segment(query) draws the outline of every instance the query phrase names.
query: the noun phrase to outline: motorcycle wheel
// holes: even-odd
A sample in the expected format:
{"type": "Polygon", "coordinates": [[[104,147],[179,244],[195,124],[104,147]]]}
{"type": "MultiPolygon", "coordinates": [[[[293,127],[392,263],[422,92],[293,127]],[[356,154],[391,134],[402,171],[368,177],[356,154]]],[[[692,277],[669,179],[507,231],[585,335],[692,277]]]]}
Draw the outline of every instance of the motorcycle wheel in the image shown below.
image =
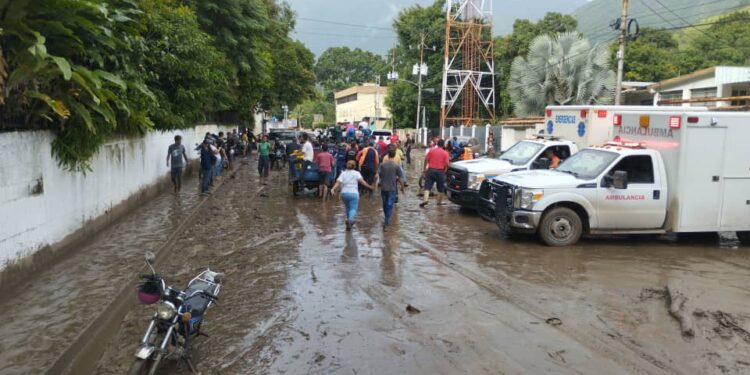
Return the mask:
{"type": "Polygon", "coordinates": [[[137,357],[131,366],[128,372],[129,375],[141,375],[145,374],[145,370],[147,367],[147,360],[142,359],[137,357]]]}
{"type": "Polygon", "coordinates": [[[148,375],[155,375],[158,368],[162,359],[162,355],[160,352],[154,359],[149,372],[148,371],[148,375]]]}

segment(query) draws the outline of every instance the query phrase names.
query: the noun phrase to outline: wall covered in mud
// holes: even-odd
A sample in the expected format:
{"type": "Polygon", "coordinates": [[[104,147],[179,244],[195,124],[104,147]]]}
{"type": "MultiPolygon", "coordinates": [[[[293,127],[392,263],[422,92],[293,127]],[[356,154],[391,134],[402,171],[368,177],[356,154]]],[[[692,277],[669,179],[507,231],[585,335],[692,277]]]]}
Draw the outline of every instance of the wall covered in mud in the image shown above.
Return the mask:
{"type": "Polygon", "coordinates": [[[197,153],[191,150],[207,131],[218,131],[215,125],[204,125],[191,129],[165,133],[155,132],[140,138],[127,138],[110,142],[103,146],[91,163],[93,170],[86,173],[70,172],[60,168],[51,154],[51,143],[55,136],[50,132],[38,131],[0,133],[0,230],[0,271],[32,254],[62,241],[94,220],[111,214],[113,208],[161,181],[170,173],[166,165],[166,152],[175,134],[181,134],[190,159],[197,159],[197,153]]]}

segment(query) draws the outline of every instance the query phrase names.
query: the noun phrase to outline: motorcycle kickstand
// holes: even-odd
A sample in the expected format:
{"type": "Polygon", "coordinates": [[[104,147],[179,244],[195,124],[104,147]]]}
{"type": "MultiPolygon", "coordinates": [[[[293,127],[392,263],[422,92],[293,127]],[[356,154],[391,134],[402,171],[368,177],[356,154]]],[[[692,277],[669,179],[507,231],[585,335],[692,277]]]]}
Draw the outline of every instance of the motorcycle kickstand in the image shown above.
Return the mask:
{"type": "Polygon", "coordinates": [[[198,373],[198,371],[197,371],[192,363],[192,361],[187,356],[183,356],[182,359],[187,365],[191,373],[198,373]]]}

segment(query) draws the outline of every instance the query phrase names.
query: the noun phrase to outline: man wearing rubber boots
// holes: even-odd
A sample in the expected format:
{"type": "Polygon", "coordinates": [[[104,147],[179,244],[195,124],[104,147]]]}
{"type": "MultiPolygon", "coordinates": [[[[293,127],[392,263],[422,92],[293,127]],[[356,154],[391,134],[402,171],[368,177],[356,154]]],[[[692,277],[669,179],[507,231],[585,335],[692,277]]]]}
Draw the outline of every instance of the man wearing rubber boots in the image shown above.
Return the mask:
{"type": "Polygon", "coordinates": [[[443,140],[439,140],[437,147],[431,150],[425,157],[425,171],[424,169],[425,179],[423,196],[423,200],[420,204],[420,207],[425,208],[429,202],[430,190],[435,183],[438,191],[437,200],[437,204],[442,206],[445,190],[445,178],[450,160],[448,153],[444,149],[445,144],[443,140]]]}

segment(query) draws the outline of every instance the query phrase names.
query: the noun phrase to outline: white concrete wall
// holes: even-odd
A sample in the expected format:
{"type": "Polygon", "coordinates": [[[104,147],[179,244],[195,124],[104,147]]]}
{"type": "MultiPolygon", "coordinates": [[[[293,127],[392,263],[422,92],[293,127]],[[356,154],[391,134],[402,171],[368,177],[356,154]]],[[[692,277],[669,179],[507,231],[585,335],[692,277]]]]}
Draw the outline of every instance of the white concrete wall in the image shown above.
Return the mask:
{"type": "Polygon", "coordinates": [[[201,141],[206,131],[217,132],[217,126],[205,125],[196,128],[164,133],[154,132],[143,137],[118,140],[105,144],[91,161],[92,171],[85,174],[70,172],[60,168],[51,154],[51,143],[55,137],[51,132],[39,131],[0,133],[0,222],[0,270],[4,269],[8,263],[26,256],[47,245],[55,244],[82,227],[87,221],[99,217],[143,188],[153,184],[169,173],[166,163],[167,147],[173,143],[174,134],[181,134],[190,159],[198,157],[192,150],[197,142],[201,141]],[[41,185],[44,191],[35,191],[41,185]]]}
{"type": "Polygon", "coordinates": [[[501,143],[500,150],[505,151],[517,143],[522,140],[533,138],[538,135],[539,131],[545,129],[545,124],[536,124],[538,125],[516,126],[503,126],[501,132],[501,143]]]}

